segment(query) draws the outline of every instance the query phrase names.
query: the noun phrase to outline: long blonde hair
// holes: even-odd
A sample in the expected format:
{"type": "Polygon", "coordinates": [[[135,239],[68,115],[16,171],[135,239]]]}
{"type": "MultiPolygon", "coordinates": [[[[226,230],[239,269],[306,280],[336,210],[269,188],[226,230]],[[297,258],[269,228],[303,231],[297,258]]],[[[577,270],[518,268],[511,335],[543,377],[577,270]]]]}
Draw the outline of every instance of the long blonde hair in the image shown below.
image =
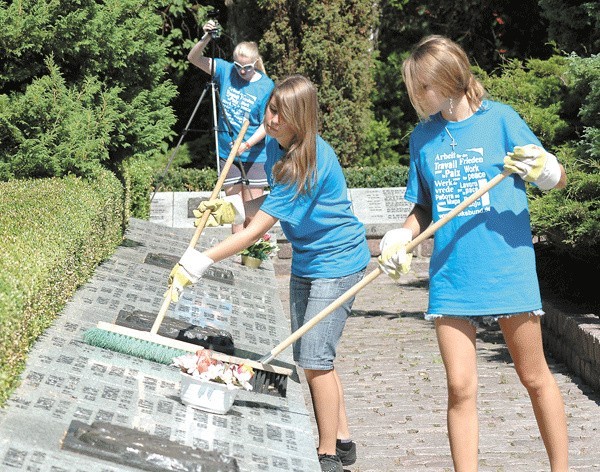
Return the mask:
{"type": "Polygon", "coordinates": [[[309,79],[301,75],[293,75],[284,79],[277,84],[272,92],[268,106],[273,105],[280,117],[293,132],[294,136],[289,149],[279,162],[273,168],[274,179],[278,182],[296,187],[296,196],[310,192],[317,179],[316,156],[316,145],[319,123],[319,108],[316,87],[309,79]]]}
{"type": "Polygon", "coordinates": [[[466,53],[459,45],[448,38],[438,35],[428,35],[416,44],[409,55],[402,64],[402,75],[412,104],[418,114],[422,118],[427,118],[420,101],[426,86],[431,87],[445,97],[454,98],[465,95],[473,112],[478,109],[487,93],[484,87],[472,73],[470,63],[466,53]]]}
{"type": "Polygon", "coordinates": [[[244,57],[248,59],[252,62],[256,61],[255,68],[266,74],[266,71],[264,65],[263,60],[259,52],[258,46],[256,42],[252,41],[245,41],[237,44],[233,52],[233,56],[234,60],[244,57]]]}

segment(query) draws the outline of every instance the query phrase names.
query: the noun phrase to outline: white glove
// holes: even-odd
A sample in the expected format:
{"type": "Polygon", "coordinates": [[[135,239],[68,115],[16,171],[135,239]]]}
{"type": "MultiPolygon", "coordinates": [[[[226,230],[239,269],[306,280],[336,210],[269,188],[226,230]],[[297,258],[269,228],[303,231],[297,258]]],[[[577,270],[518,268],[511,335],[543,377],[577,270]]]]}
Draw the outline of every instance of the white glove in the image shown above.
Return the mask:
{"type": "MultiPolygon", "coordinates": [[[[192,248],[188,248],[183,255],[180,260],[173,268],[169,276],[169,284],[172,302],[178,302],[179,298],[183,292],[184,288],[195,283],[215,261],[204,254],[192,248]]],[[[169,292],[168,290],[165,297],[169,292]]]]}
{"type": "Polygon", "coordinates": [[[403,274],[407,274],[410,269],[412,258],[412,253],[406,253],[406,247],[412,240],[412,230],[405,228],[400,228],[387,231],[380,243],[380,248],[381,254],[378,259],[380,269],[393,279],[396,280],[403,274]]]}
{"type": "Polygon", "coordinates": [[[513,152],[508,152],[504,159],[504,169],[520,175],[523,180],[533,183],[542,190],[549,190],[555,187],[559,182],[561,175],[561,168],[555,156],[537,145],[531,144],[523,146],[516,146],[513,152]]]}
{"type": "MultiPolygon", "coordinates": [[[[211,213],[207,221],[206,226],[211,227],[218,226],[231,223],[235,225],[243,224],[245,219],[245,213],[243,201],[241,196],[237,194],[235,195],[227,196],[222,199],[216,199],[201,202],[196,210],[193,210],[193,213],[196,218],[200,219],[206,210],[211,210],[211,213]]],[[[198,226],[199,221],[197,220],[194,226],[198,226]]]]}

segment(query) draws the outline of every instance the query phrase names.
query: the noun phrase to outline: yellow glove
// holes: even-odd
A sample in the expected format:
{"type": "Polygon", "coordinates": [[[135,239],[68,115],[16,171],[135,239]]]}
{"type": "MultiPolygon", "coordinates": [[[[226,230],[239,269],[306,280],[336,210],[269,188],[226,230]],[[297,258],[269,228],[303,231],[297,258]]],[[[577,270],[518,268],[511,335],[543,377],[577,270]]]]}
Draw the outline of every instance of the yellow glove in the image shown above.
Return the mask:
{"type": "Polygon", "coordinates": [[[516,146],[513,152],[508,152],[504,159],[504,169],[520,175],[523,180],[534,183],[542,190],[548,190],[556,186],[560,179],[561,175],[561,169],[556,157],[539,146],[533,144],[529,144],[524,146],[516,146]]]}
{"type": "Polygon", "coordinates": [[[378,259],[380,269],[390,277],[395,280],[399,279],[402,274],[406,274],[410,269],[412,258],[412,253],[406,253],[406,247],[412,240],[412,231],[407,228],[399,228],[387,231],[380,243],[380,248],[381,254],[378,259]]]}
{"type": "MultiPolygon", "coordinates": [[[[169,276],[168,282],[169,288],[173,288],[170,292],[172,302],[177,303],[186,286],[193,285],[189,274],[178,262],[173,268],[169,276]]],[[[166,297],[169,293],[169,290],[165,294],[166,297]]]]}
{"type": "Polygon", "coordinates": [[[239,225],[244,223],[246,215],[245,214],[244,202],[239,194],[234,194],[220,199],[210,200],[201,202],[197,209],[193,211],[194,215],[197,219],[194,226],[198,226],[199,220],[205,211],[212,210],[207,222],[207,226],[219,226],[225,224],[230,224],[239,225]]]}
{"type": "MultiPolygon", "coordinates": [[[[194,284],[214,262],[213,260],[204,254],[192,248],[188,248],[183,255],[180,260],[173,268],[169,276],[168,282],[171,296],[171,301],[177,303],[185,287],[194,284]]],[[[165,296],[169,295],[169,291],[166,291],[165,296]]]]}
{"type": "Polygon", "coordinates": [[[214,227],[233,223],[235,219],[235,209],[232,203],[222,199],[216,199],[201,202],[197,209],[192,211],[195,217],[196,217],[195,226],[198,226],[199,220],[207,210],[211,211],[210,215],[206,223],[206,227],[214,227]]]}

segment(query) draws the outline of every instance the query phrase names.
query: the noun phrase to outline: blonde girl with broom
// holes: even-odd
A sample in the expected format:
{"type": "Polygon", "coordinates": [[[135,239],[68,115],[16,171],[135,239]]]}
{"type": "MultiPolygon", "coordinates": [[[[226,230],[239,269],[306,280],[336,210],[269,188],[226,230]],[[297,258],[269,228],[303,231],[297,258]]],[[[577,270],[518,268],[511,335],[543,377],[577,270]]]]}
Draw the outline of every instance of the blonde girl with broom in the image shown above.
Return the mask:
{"type": "MultiPolygon", "coordinates": [[[[353,214],[347,195],[347,185],[335,151],[318,133],[318,105],[316,88],[307,78],[295,74],[277,84],[268,101],[265,117],[267,159],[265,166],[271,192],[245,206],[246,216],[253,215],[248,227],[201,253],[193,249],[187,249],[172,275],[174,292],[182,293],[183,287],[198,280],[210,265],[238,253],[255,242],[280,221],[281,227],[293,250],[290,283],[291,329],[295,331],[362,279],[370,258],[364,226],[353,214]]],[[[353,297],[301,336],[293,345],[294,360],[304,371],[310,390],[319,436],[317,452],[322,471],[339,472],[356,461],[356,445],[350,438],[341,381],[334,367],[337,346],[353,303],[353,297]]],[[[230,203],[220,201],[216,208],[230,203]]]]}
{"type": "Polygon", "coordinates": [[[388,231],[381,242],[380,268],[395,279],[410,269],[410,254],[406,254],[406,245],[432,222],[440,219],[462,200],[504,170],[512,172],[488,193],[436,231],[430,265],[429,305],[425,317],[434,322],[438,343],[445,368],[448,388],[447,423],[451,454],[455,472],[474,472],[478,470],[478,441],[476,327],[490,322],[499,324],[519,378],[528,392],[541,436],[548,455],[551,472],[568,472],[568,438],[564,405],[561,394],[544,356],[540,319],[543,314],[533,248],[525,181],[531,182],[541,190],[565,187],[566,179],[564,169],[553,155],[544,150],[537,138],[517,113],[507,105],[486,99],[486,91],[472,73],[467,55],[459,45],[445,37],[433,35],[422,39],[404,62],[402,72],[411,102],[422,120],[410,135],[410,166],[405,198],[415,205],[401,228],[388,231]]]}

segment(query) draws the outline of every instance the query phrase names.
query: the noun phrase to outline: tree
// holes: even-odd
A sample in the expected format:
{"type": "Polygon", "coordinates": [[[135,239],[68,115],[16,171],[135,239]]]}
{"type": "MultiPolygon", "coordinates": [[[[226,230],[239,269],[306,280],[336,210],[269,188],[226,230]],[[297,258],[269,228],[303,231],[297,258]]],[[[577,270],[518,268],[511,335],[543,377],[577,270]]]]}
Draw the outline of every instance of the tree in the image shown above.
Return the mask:
{"type": "Polygon", "coordinates": [[[367,133],[374,118],[370,96],[374,83],[374,56],[372,35],[377,22],[377,16],[373,2],[366,0],[336,0],[328,2],[309,0],[290,2],[279,0],[263,0],[258,2],[266,27],[260,46],[268,64],[268,69],[276,79],[295,73],[306,75],[315,83],[318,89],[322,115],[322,134],[336,150],[343,166],[353,165],[368,153],[367,143],[363,138],[367,133]]]}
{"type": "Polygon", "coordinates": [[[118,163],[131,156],[148,157],[166,149],[167,141],[172,135],[174,114],[169,105],[176,92],[172,83],[165,78],[168,61],[166,44],[160,34],[162,22],[154,1],[142,6],[135,0],[108,0],[100,3],[92,0],[50,0],[43,2],[24,0],[0,5],[0,49],[6,52],[0,65],[0,123],[2,178],[59,176],[69,173],[87,175],[92,167],[89,162],[96,161],[115,168],[118,163]],[[72,155],[84,158],[65,161],[58,157],[69,153],[66,143],[70,144],[72,155]],[[51,162],[43,162],[49,156],[55,156],[51,162]]]}

